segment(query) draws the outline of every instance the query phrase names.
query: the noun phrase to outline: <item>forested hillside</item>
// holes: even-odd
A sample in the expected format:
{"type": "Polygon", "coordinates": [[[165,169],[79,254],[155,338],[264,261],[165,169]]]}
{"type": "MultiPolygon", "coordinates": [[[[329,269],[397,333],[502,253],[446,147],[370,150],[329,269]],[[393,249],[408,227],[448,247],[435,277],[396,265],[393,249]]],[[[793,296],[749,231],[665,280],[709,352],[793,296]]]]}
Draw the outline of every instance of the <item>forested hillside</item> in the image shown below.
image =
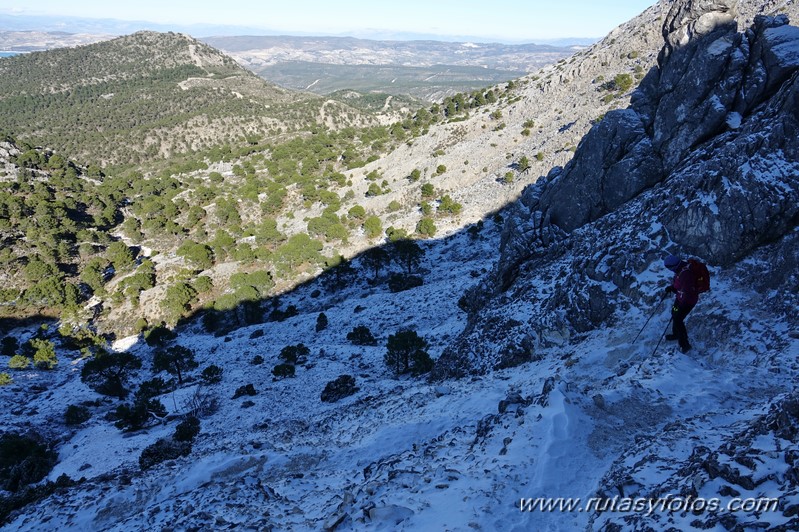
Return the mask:
{"type": "Polygon", "coordinates": [[[141,32],[132,35],[90,45],[21,55],[0,60],[0,115],[4,118],[3,127],[29,142],[67,154],[85,164],[118,165],[145,165],[152,161],[228,145],[238,145],[287,134],[295,134],[321,122],[332,128],[376,124],[375,120],[348,106],[308,95],[290,92],[268,83],[240,67],[231,59],[210,47],[184,35],[141,32]]]}

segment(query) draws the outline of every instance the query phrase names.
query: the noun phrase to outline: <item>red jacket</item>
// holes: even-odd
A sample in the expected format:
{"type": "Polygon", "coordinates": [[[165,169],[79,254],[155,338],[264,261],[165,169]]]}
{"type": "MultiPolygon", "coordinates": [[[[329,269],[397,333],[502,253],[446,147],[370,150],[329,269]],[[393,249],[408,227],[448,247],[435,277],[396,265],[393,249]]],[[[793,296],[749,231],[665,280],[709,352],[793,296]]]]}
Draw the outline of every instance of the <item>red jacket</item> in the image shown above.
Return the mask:
{"type": "Polygon", "coordinates": [[[676,294],[676,300],[679,305],[696,305],[699,297],[695,274],[691,271],[689,263],[685,261],[681,261],[676,270],[672,285],[676,294]]]}

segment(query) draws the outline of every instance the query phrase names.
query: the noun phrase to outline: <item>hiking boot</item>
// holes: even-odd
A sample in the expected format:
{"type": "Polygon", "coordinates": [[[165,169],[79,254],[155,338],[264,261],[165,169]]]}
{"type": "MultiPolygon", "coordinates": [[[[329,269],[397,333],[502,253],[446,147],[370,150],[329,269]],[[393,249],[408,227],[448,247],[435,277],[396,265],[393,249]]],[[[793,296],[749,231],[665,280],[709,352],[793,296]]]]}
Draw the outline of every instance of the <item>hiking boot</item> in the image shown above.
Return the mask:
{"type": "Polygon", "coordinates": [[[691,350],[692,348],[690,344],[680,345],[680,351],[684,354],[691,350]]]}
{"type": "Polygon", "coordinates": [[[674,341],[678,340],[678,336],[674,334],[667,334],[664,338],[668,341],[674,341]]]}

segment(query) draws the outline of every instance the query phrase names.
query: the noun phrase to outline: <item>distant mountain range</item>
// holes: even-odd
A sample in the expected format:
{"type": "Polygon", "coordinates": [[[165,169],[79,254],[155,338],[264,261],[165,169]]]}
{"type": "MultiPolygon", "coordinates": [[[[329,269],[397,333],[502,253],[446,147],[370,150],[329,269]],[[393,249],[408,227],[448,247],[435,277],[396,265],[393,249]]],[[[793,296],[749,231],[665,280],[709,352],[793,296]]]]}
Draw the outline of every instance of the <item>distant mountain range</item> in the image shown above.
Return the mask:
{"type": "Polygon", "coordinates": [[[326,95],[343,90],[356,90],[363,93],[385,93],[397,96],[407,95],[431,102],[459,92],[467,92],[514,79],[573,55],[581,46],[557,46],[541,44],[517,44],[479,43],[466,37],[460,42],[431,40],[431,36],[394,35],[391,40],[374,40],[346,37],[262,35],[264,30],[239,27],[194,26],[178,27],[138,22],[109,21],[96,19],[58,19],[47,17],[15,17],[0,14],[0,51],[29,52],[79,46],[112,39],[117,34],[131,34],[144,28],[162,32],[180,31],[189,35],[216,35],[201,40],[231,56],[241,65],[269,81],[286,88],[326,95]],[[238,35],[224,33],[236,30],[238,35]]]}
{"type": "MultiPolygon", "coordinates": [[[[144,30],[166,32],[170,31],[185,33],[195,36],[279,35],[285,33],[261,27],[239,26],[208,24],[162,24],[146,21],[130,21],[114,19],[42,16],[19,16],[0,13],[0,30],[19,31],[35,30],[40,31],[63,31],[73,33],[92,33],[122,35],[144,30]]],[[[466,35],[453,36],[404,32],[387,32],[383,30],[369,30],[353,36],[366,39],[387,40],[430,40],[454,42],[461,41],[484,41],[484,38],[466,35]]],[[[554,46],[586,46],[595,43],[599,38],[572,38],[567,37],[558,39],[541,39],[536,41],[540,44],[548,44],[554,46]]],[[[295,36],[311,36],[302,32],[290,32],[295,36]]],[[[508,43],[518,41],[504,41],[508,43]]]]}

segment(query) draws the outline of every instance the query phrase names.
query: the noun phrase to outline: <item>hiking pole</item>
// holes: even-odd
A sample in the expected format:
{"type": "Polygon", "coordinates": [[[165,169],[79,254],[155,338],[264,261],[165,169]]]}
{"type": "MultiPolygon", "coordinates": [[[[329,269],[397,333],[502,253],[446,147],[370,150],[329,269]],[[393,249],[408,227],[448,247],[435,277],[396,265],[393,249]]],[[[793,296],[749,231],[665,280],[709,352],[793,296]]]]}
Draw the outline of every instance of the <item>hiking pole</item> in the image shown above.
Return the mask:
{"type": "Polygon", "coordinates": [[[662,303],[665,299],[668,294],[664,294],[662,298],[658,303],[654,311],[648,318],[641,329],[632,342],[633,345],[637,339],[646,327],[650,320],[658,313],[662,303]]]}
{"type": "Polygon", "coordinates": [[[670,324],[671,324],[673,320],[673,315],[668,322],[655,348],[650,356],[654,356],[654,355],[663,339],[665,336],[670,324]]]}

